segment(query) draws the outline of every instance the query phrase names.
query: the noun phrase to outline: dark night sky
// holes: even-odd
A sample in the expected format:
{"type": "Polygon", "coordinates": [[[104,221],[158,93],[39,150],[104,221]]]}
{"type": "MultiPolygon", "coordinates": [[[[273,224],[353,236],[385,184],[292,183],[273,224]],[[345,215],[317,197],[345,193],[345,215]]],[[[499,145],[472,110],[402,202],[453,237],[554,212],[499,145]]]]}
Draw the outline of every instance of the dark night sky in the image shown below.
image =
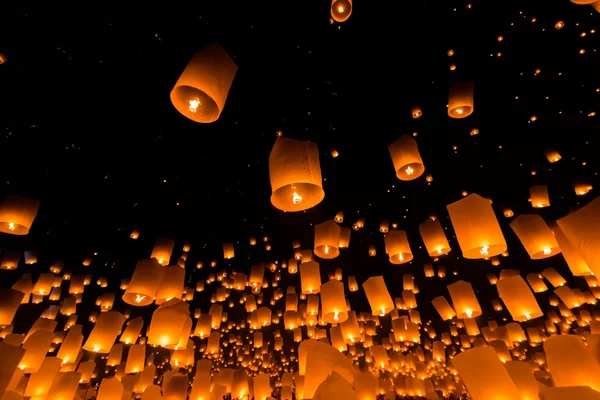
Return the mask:
{"type": "MultiPolygon", "coordinates": [[[[487,300],[498,296],[484,275],[501,270],[486,261],[462,260],[445,207],[460,198],[462,190],[491,197],[509,245],[510,257],[502,259],[501,268],[518,268],[525,274],[551,266],[570,277],[562,256],[531,262],[500,210],[509,205],[516,214],[537,213],[551,221],[595,198],[595,189],[585,197],[575,196],[571,181],[581,178],[597,188],[598,116],[588,117],[589,112],[600,111],[598,33],[592,33],[600,17],[592,8],[561,1],[494,2],[474,1],[470,10],[466,1],[355,1],[353,16],[344,24],[330,24],[328,1],[265,2],[115,2],[74,5],[18,5],[22,10],[2,17],[0,50],[10,59],[0,67],[1,144],[0,195],[16,193],[40,199],[42,205],[29,237],[0,237],[2,248],[38,249],[40,264],[3,274],[2,287],[11,285],[24,270],[38,273],[59,258],[77,272],[84,257],[99,253],[85,273],[111,276],[113,288],[132,271],[137,259],[148,257],[158,236],[170,236],[176,241],[173,262],[187,239],[193,244],[188,267],[190,280],[206,279],[210,268],[194,271],[196,260],[222,259],[222,242],[236,242],[236,257],[230,264],[239,271],[248,271],[252,263],[265,260],[287,260],[292,254],[291,239],[312,249],[313,225],[332,218],[339,209],[345,212],[345,227],[365,216],[365,229],[352,233],[351,246],[337,260],[320,260],[322,275],[339,267],[362,282],[370,276],[383,273],[393,298],[401,295],[403,273],[415,274],[421,293],[417,295],[423,319],[440,319],[429,304],[432,297],[447,294],[444,286],[461,278],[472,282],[489,317],[494,315],[487,300]],[[220,42],[240,67],[219,121],[200,125],[181,116],[170,103],[169,93],[193,53],[212,41],[220,42]],[[308,212],[287,215],[271,206],[268,159],[278,129],[287,137],[313,141],[319,146],[326,199],[308,212]],[[453,252],[436,263],[447,266],[448,279],[424,279],[422,265],[431,261],[423,249],[417,226],[433,211],[447,230],[453,252]],[[402,135],[414,133],[431,182],[397,180],[386,146],[402,135]],[[395,266],[388,262],[378,224],[385,218],[407,230],[415,258],[409,265],[395,266]],[[464,120],[449,119],[446,108],[449,84],[467,78],[475,81],[475,113],[464,120]],[[528,202],[528,188],[535,184],[549,184],[552,207],[535,211],[528,202]],[[274,247],[270,253],[248,245],[248,236],[269,236],[274,247]],[[555,147],[564,159],[551,165],[542,151],[555,147]],[[424,116],[414,120],[409,109],[414,104],[421,106],[424,116]],[[139,241],[128,239],[134,226],[142,229],[139,241]],[[377,246],[377,257],[369,257],[366,250],[371,242],[377,246]],[[335,160],[328,153],[332,147],[341,153],[335,160]],[[566,22],[562,30],[553,28],[558,20],[566,22]],[[480,135],[468,135],[476,127],[480,135]]],[[[369,311],[363,291],[349,294],[355,310],[369,311]]],[[[210,307],[204,294],[194,300],[205,312],[210,307]]],[[[299,274],[286,280],[298,284],[299,274]]]]}

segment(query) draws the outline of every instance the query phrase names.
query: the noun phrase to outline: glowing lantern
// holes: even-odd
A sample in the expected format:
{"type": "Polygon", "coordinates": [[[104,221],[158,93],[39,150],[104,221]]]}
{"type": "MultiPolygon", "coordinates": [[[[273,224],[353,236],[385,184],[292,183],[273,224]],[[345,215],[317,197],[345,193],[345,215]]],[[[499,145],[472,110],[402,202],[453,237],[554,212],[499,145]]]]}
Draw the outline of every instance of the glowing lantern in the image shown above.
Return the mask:
{"type": "Polygon", "coordinates": [[[13,195],[8,195],[0,205],[0,232],[15,235],[27,235],[36,216],[40,205],[39,201],[30,199],[24,197],[13,195]]]}
{"type": "Polygon", "coordinates": [[[176,265],[172,265],[170,266],[162,267],[164,270],[159,286],[157,290],[155,300],[156,304],[160,304],[173,298],[181,299],[185,281],[185,270],[176,265]]]}
{"type": "Polygon", "coordinates": [[[154,258],[162,265],[166,265],[169,263],[174,246],[174,243],[172,239],[165,237],[163,237],[158,239],[154,247],[150,258],[154,258]]]}
{"type": "Polygon", "coordinates": [[[352,12],[352,0],[332,0],[331,9],[331,15],[333,20],[340,23],[346,21],[350,16],[352,12]]]}
{"type": "Polygon", "coordinates": [[[577,181],[573,182],[573,187],[575,192],[578,196],[582,196],[587,194],[591,190],[593,189],[593,186],[587,183],[580,181],[577,181]]]}
{"type": "Polygon", "coordinates": [[[424,242],[426,248],[430,257],[435,257],[447,254],[451,249],[439,220],[433,220],[429,219],[419,225],[419,231],[424,242]]]}
{"type": "Polygon", "coordinates": [[[125,374],[137,373],[144,370],[145,361],[146,357],[146,344],[135,344],[130,347],[127,357],[127,360],[125,368],[125,374]]]}
{"type": "Polygon", "coordinates": [[[569,268],[574,276],[583,276],[590,275],[591,271],[585,262],[572,245],[556,222],[553,221],[548,223],[561,250],[561,252],[569,268]]]}
{"type": "Polygon", "coordinates": [[[229,259],[233,258],[235,254],[234,251],[234,247],[233,243],[224,243],[223,246],[223,251],[224,257],[225,259],[229,259]]]}
{"type": "Polygon", "coordinates": [[[425,169],[423,162],[420,155],[416,141],[408,135],[405,134],[388,146],[388,148],[396,173],[397,178],[403,181],[408,181],[416,179],[424,173],[425,169]]]}
{"type": "Polygon", "coordinates": [[[97,321],[87,339],[82,349],[97,353],[109,353],[110,350],[117,337],[121,332],[123,325],[125,321],[125,317],[120,313],[116,311],[108,311],[110,312],[101,313],[97,321]]]}
{"type": "Polygon", "coordinates": [[[546,356],[546,361],[555,386],[559,387],[582,386],[588,386],[597,391],[600,391],[600,365],[592,353],[580,337],[573,335],[558,335],[547,338],[544,344],[544,349],[546,356]]]}
{"type": "Polygon", "coordinates": [[[499,400],[520,399],[519,391],[511,379],[508,373],[492,347],[477,347],[463,352],[459,354],[452,359],[452,363],[468,390],[469,396],[474,400],[482,400],[497,399],[499,400]]]}
{"type": "Polygon", "coordinates": [[[596,276],[600,276],[600,252],[597,251],[600,246],[600,231],[597,226],[600,226],[600,198],[596,198],[582,208],[558,220],[557,223],[568,241],[572,245],[575,252],[581,257],[588,267],[596,276]]]}
{"type": "Polygon", "coordinates": [[[321,284],[320,267],[318,263],[313,261],[305,263],[301,263],[300,268],[301,282],[302,294],[308,294],[319,293],[320,288],[321,284]]]}
{"type": "Polygon", "coordinates": [[[532,207],[537,208],[541,208],[550,206],[550,202],[548,192],[548,185],[536,185],[531,187],[530,188],[530,197],[529,201],[531,202],[532,207]]]}
{"type": "Polygon", "coordinates": [[[153,302],[166,269],[159,264],[157,260],[152,258],[138,261],[132,277],[123,296],[123,301],[129,305],[140,306],[146,306],[153,302]]]}
{"type": "Polygon", "coordinates": [[[192,320],[189,314],[189,304],[178,299],[172,299],[163,303],[154,311],[148,331],[148,344],[162,346],[170,349],[186,347],[192,327],[192,320]]]}
{"type": "Polygon", "coordinates": [[[340,231],[340,235],[339,248],[348,248],[349,246],[350,239],[351,233],[351,229],[346,227],[341,227],[340,231]]]}
{"type": "Polygon", "coordinates": [[[432,300],[432,304],[443,320],[449,320],[456,316],[456,313],[445,297],[439,296],[432,300]]]}
{"type": "Polygon", "coordinates": [[[478,317],[482,314],[480,306],[470,283],[465,281],[458,281],[447,286],[451,298],[458,317],[461,319],[478,317]]]}
{"type": "Polygon", "coordinates": [[[321,285],[320,290],[322,313],[322,319],[327,323],[340,323],[345,321],[348,317],[346,302],[343,283],[336,280],[330,280],[326,283],[321,285]]]}
{"type": "Polygon", "coordinates": [[[554,235],[542,217],[536,214],[523,214],[518,217],[509,224],[525,248],[531,259],[536,260],[550,257],[560,253],[560,249],[554,235]]]}
{"type": "Polygon", "coordinates": [[[415,119],[419,118],[422,116],[422,112],[420,108],[420,107],[415,105],[415,106],[412,107],[411,110],[412,117],[415,119]]]}
{"type": "Polygon", "coordinates": [[[549,162],[552,163],[559,161],[562,158],[560,154],[554,149],[546,149],[544,153],[549,162]]]}
{"type": "Polygon", "coordinates": [[[99,388],[98,393],[97,400],[113,400],[122,398],[124,391],[123,385],[120,380],[115,377],[113,378],[107,378],[102,380],[99,388]]]}
{"type": "Polygon", "coordinates": [[[516,321],[522,322],[541,317],[543,314],[536,300],[528,286],[521,276],[517,275],[498,281],[497,285],[498,293],[512,317],[516,321]]]}
{"type": "Polygon", "coordinates": [[[408,242],[406,231],[400,230],[394,230],[386,235],[385,239],[386,251],[392,264],[403,264],[409,262],[414,258],[408,242]]]}
{"type": "Polygon", "coordinates": [[[451,85],[449,90],[448,109],[448,115],[452,118],[465,118],[472,114],[474,109],[473,90],[473,82],[459,82],[451,85]]]}
{"type": "Polygon", "coordinates": [[[276,141],[269,157],[269,168],[272,191],[271,202],[278,209],[291,212],[302,211],[314,207],[322,201],[325,195],[323,191],[318,149],[317,145],[311,142],[301,141],[280,137],[276,141]]]}
{"type": "Polygon", "coordinates": [[[464,258],[473,259],[481,259],[494,256],[502,253],[507,250],[507,246],[504,237],[493,210],[490,204],[490,201],[476,194],[472,194],[447,206],[448,211],[464,258]]]}
{"type": "Polygon", "coordinates": [[[339,248],[341,229],[333,220],[329,220],[315,226],[314,253],[317,256],[324,259],[331,259],[337,257],[339,254],[339,248]]]}
{"type": "Polygon", "coordinates": [[[171,101],[176,109],[184,116],[196,122],[203,123],[211,123],[218,119],[224,107],[228,94],[237,71],[237,66],[220,44],[215,43],[205,47],[195,54],[182,73],[170,94],[171,101]]]}
{"type": "Polygon", "coordinates": [[[366,280],[362,285],[374,315],[384,316],[395,308],[394,303],[390,295],[384,280],[382,276],[373,276],[366,280]]]}

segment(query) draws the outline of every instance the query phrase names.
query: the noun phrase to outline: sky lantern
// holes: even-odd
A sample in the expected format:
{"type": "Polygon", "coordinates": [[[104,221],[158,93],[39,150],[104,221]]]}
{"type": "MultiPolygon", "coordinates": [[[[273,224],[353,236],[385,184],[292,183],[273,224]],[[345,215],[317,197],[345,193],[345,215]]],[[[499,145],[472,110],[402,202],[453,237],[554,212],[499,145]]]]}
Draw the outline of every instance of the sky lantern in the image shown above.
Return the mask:
{"type": "Polygon", "coordinates": [[[514,320],[520,322],[526,321],[540,317],[544,315],[537,302],[533,294],[525,281],[519,274],[518,275],[503,279],[498,281],[496,286],[500,297],[514,320]]]}
{"type": "Polygon", "coordinates": [[[542,259],[550,257],[560,253],[561,251],[553,233],[541,216],[534,214],[521,214],[509,224],[523,245],[532,260],[542,259]]]}
{"type": "Polygon", "coordinates": [[[350,16],[352,12],[352,6],[353,0],[332,0],[331,9],[331,16],[333,20],[340,23],[346,21],[350,16]]]}
{"type": "Polygon", "coordinates": [[[413,259],[413,255],[407,237],[406,231],[400,230],[393,230],[385,236],[386,253],[388,254],[390,262],[393,264],[403,264],[409,262],[413,259]]]}
{"type": "Polygon", "coordinates": [[[425,172],[425,167],[421,158],[416,141],[408,135],[405,134],[388,146],[388,148],[396,173],[397,178],[403,181],[410,181],[418,178],[425,172]]]}
{"type": "Polygon", "coordinates": [[[339,254],[339,247],[341,232],[340,226],[332,220],[329,220],[315,226],[314,229],[315,240],[314,238],[314,254],[318,257],[325,259],[331,259],[337,257],[339,254]]]}
{"type": "Polygon", "coordinates": [[[156,242],[151,255],[150,258],[154,258],[158,261],[160,265],[168,265],[171,257],[174,246],[174,243],[172,239],[167,237],[160,237],[156,242]]]}
{"type": "Polygon", "coordinates": [[[322,317],[326,323],[343,323],[348,317],[348,316],[343,283],[336,280],[329,280],[329,281],[321,285],[320,290],[322,317]]]}
{"type": "Polygon", "coordinates": [[[471,284],[468,282],[461,280],[447,286],[457,317],[462,319],[467,318],[474,318],[480,316],[482,313],[480,306],[471,284]]]}
{"type": "Polygon", "coordinates": [[[448,109],[448,115],[452,118],[460,119],[461,118],[465,118],[471,115],[474,109],[473,88],[473,82],[458,82],[451,85],[449,90],[448,109]]]}
{"type": "Polygon", "coordinates": [[[580,337],[576,335],[557,335],[547,338],[543,345],[546,356],[546,361],[555,386],[559,387],[582,386],[589,386],[596,391],[600,391],[600,364],[580,337]]]}
{"type": "Polygon", "coordinates": [[[125,317],[120,313],[116,311],[108,311],[110,312],[101,313],[93,329],[87,338],[83,348],[85,350],[96,353],[109,353],[117,337],[121,332],[123,325],[125,321],[125,317]]]}
{"type": "Polygon", "coordinates": [[[322,186],[321,170],[317,145],[311,142],[295,140],[280,136],[275,143],[269,157],[269,168],[272,191],[271,202],[275,208],[288,212],[295,212],[309,209],[320,203],[325,195],[322,186]]]}
{"type": "Polygon", "coordinates": [[[435,257],[447,254],[451,249],[443,229],[438,219],[434,220],[428,219],[419,225],[419,231],[430,257],[435,257]]]}
{"type": "Polygon", "coordinates": [[[542,208],[550,206],[550,201],[548,191],[548,185],[536,185],[530,187],[530,196],[529,200],[533,208],[542,208]]]}
{"type": "Polygon", "coordinates": [[[308,262],[300,264],[301,286],[302,294],[312,294],[319,293],[321,282],[320,268],[319,263],[313,261],[308,262]]]}
{"type": "Polygon", "coordinates": [[[203,48],[191,59],[179,78],[170,94],[171,101],[176,109],[184,116],[196,122],[203,123],[211,123],[218,119],[224,107],[231,86],[237,71],[237,67],[235,63],[220,44],[214,43],[203,48]]]}
{"type": "Polygon", "coordinates": [[[451,221],[460,247],[464,258],[471,259],[481,259],[490,257],[501,254],[507,250],[507,245],[495,214],[491,206],[490,201],[476,194],[471,194],[447,206],[451,221]]]}
{"type": "Polygon", "coordinates": [[[158,289],[166,269],[160,265],[156,259],[152,258],[150,259],[139,260],[129,283],[123,295],[123,301],[128,304],[135,306],[145,306],[153,303],[158,289]]]}
{"type": "Polygon", "coordinates": [[[394,303],[390,295],[384,280],[383,276],[373,276],[368,279],[362,285],[374,315],[378,315],[383,316],[387,314],[395,308],[394,303]]]}
{"type": "Polygon", "coordinates": [[[37,214],[40,205],[39,201],[16,195],[8,195],[0,205],[0,232],[15,235],[27,235],[37,214]]]}

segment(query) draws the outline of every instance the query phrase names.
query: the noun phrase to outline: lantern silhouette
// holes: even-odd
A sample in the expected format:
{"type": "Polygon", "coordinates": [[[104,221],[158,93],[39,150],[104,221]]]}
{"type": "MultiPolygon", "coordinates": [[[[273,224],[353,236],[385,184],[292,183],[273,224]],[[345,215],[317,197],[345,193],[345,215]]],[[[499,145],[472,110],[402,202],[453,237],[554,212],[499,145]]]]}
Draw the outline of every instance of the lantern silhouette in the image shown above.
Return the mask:
{"type": "Polygon", "coordinates": [[[416,179],[424,173],[425,169],[423,162],[420,155],[416,141],[411,137],[405,134],[388,146],[388,148],[396,173],[397,178],[403,181],[408,181],[416,179]]]}
{"type": "Polygon", "coordinates": [[[373,276],[368,279],[362,285],[374,315],[384,316],[395,308],[394,303],[390,295],[384,280],[382,276],[373,276]]]}
{"type": "Polygon", "coordinates": [[[340,323],[345,321],[348,317],[346,302],[343,283],[336,280],[330,280],[326,283],[321,285],[320,291],[322,314],[323,321],[327,323],[340,323]]]}
{"type": "Polygon", "coordinates": [[[352,0],[332,0],[331,9],[331,15],[333,20],[340,23],[346,21],[350,16],[352,12],[352,0]]]}
{"type": "Polygon", "coordinates": [[[464,319],[465,318],[474,318],[480,316],[482,313],[480,306],[473,290],[472,285],[468,282],[462,281],[458,281],[447,286],[450,295],[458,318],[464,319]]]}
{"type": "Polygon", "coordinates": [[[150,258],[154,258],[162,265],[167,265],[170,260],[174,245],[174,243],[172,239],[166,237],[162,237],[157,240],[152,252],[150,258]]]}
{"type": "Polygon", "coordinates": [[[497,255],[506,251],[507,247],[503,234],[489,200],[485,199],[477,194],[471,194],[447,206],[448,210],[456,236],[464,258],[471,259],[480,259],[497,255]]]}
{"type": "Polygon", "coordinates": [[[313,261],[305,263],[301,263],[300,268],[301,282],[302,294],[308,294],[319,293],[320,288],[321,284],[320,267],[318,263],[313,261]]]}
{"type": "Polygon", "coordinates": [[[458,119],[467,117],[472,114],[474,109],[473,88],[473,82],[459,82],[451,85],[449,90],[448,109],[448,115],[452,118],[458,119]]]}
{"type": "Polygon", "coordinates": [[[329,220],[315,226],[314,253],[317,256],[324,259],[331,259],[337,257],[339,254],[339,248],[341,229],[339,225],[332,220],[329,220]]]}
{"type": "Polygon", "coordinates": [[[39,207],[39,201],[30,199],[24,197],[13,195],[8,195],[0,205],[0,232],[15,235],[27,235],[37,214],[39,207]]]}
{"type": "Polygon", "coordinates": [[[292,212],[302,211],[314,207],[322,201],[325,195],[322,186],[321,170],[317,145],[311,142],[301,141],[280,137],[276,141],[269,157],[269,168],[272,191],[271,202],[273,206],[283,211],[292,212]]]}
{"type": "Polygon", "coordinates": [[[228,94],[237,71],[237,66],[221,45],[216,43],[206,46],[194,55],[182,73],[170,94],[171,101],[175,108],[184,116],[196,122],[203,123],[211,123],[218,119],[224,107],[228,94]]]}

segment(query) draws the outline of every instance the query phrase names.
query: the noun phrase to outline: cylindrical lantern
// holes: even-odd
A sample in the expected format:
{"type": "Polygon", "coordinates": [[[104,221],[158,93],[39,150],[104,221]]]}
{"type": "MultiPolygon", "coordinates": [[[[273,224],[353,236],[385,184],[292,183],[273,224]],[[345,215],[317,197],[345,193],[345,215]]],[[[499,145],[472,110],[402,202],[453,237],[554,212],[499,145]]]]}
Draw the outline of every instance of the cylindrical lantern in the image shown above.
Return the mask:
{"type": "Polygon", "coordinates": [[[196,122],[203,123],[211,123],[218,119],[224,107],[228,94],[237,71],[237,66],[220,44],[215,43],[207,46],[194,55],[182,73],[170,94],[171,101],[175,108],[184,116],[196,122]]]}
{"type": "Polygon", "coordinates": [[[549,148],[550,149],[546,149],[544,153],[548,161],[552,163],[559,161],[562,157],[561,156],[555,149],[549,148]]]}
{"type": "Polygon", "coordinates": [[[293,212],[306,210],[315,206],[323,200],[325,194],[322,188],[322,182],[318,148],[316,144],[310,142],[295,140],[283,137],[279,137],[276,141],[269,157],[269,168],[272,191],[271,202],[273,206],[283,211],[293,212]]]}
{"type": "Polygon", "coordinates": [[[331,259],[337,257],[339,254],[339,248],[341,229],[339,225],[332,220],[329,220],[315,226],[314,253],[317,256],[324,259],[331,259]]]}
{"type": "Polygon", "coordinates": [[[429,219],[419,225],[419,231],[430,257],[435,257],[447,254],[451,249],[439,220],[429,219]]]}
{"type": "Polygon", "coordinates": [[[322,319],[327,323],[340,323],[345,321],[348,317],[346,302],[343,283],[336,280],[330,280],[326,283],[321,285],[320,290],[322,314],[322,319]]]}
{"type": "Polygon", "coordinates": [[[382,276],[373,276],[366,280],[362,285],[374,315],[384,316],[395,308],[394,303],[390,295],[384,280],[382,276]]]}
{"type": "Polygon", "coordinates": [[[123,301],[128,304],[136,306],[145,306],[152,303],[159,287],[160,287],[162,278],[166,270],[156,259],[152,258],[138,261],[132,277],[123,296],[123,301]]]}
{"type": "Polygon", "coordinates": [[[120,313],[116,311],[111,311],[107,312],[101,313],[97,321],[87,339],[82,349],[97,353],[109,353],[118,335],[121,333],[122,327],[125,321],[125,317],[120,313]]]}
{"type": "Polygon", "coordinates": [[[506,306],[512,317],[516,321],[521,322],[537,318],[544,315],[527,284],[520,275],[517,275],[499,280],[496,286],[500,297],[506,306]]]}
{"type": "Polygon", "coordinates": [[[547,258],[560,253],[560,249],[554,235],[542,217],[536,214],[522,214],[509,224],[525,248],[531,259],[535,260],[540,259],[547,258]]]}
{"type": "Polygon", "coordinates": [[[318,263],[314,261],[309,262],[300,264],[301,286],[302,294],[310,294],[319,293],[320,288],[321,284],[320,267],[318,263]]]}
{"type": "Polygon", "coordinates": [[[393,163],[397,178],[403,181],[408,181],[416,179],[422,175],[425,170],[425,167],[421,158],[416,141],[408,135],[405,134],[388,146],[388,149],[393,163]]]}
{"type": "Polygon", "coordinates": [[[600,365],[598,361],[580,337],[576,335],[556,335],[546,339],[543,346],[546,356],[546,361],[555,387],[588,386],[597,391],[600,391],[600,365]]]}
{"type": "Polygon", "coordinates": [[[472,114],[474,109],[473,86],[473,82],[459,82],[451,85],[449,92],[448,107],[448,115],[452,118],[456,118],[458,119],[467,117],[472,114]]]}
{"type": "Polygon", "coordinates": [[[548,191],[548,185],[536,185],[530,187],[530,197],[529,201],[531,202],[532,207],[537,208],[549,207],[550,203],[548,191]]]}
{"type": "Polygon", "coordinates": [[[473,290],[472,285],[468,282],[461,280],[447,286],[451,298],[458,318],[464,319],[467,318],[474,318],[480,316],[482,313],[479,303],[473,290]]]}
{"type": "Polygon", "coordinates": [[[332,0],[331,9],[331,15],[333,20],[340,23],[346,21],[350,16],[352,12],[352,0],[332,0]]]}
{"type": "Polygon", "coordinates": [[[0,232],[15,235],[27,235],[36,216],[40,205],[39,201],[15,195],[8,195],[0,205],[0,232]]]}
{"type": "Polygon", "coordinates": [[[507,245],[495,214],[491,206],[490,201],[476,194],[471,194],[447,206],[448,211],[464,258],[473,259],[480,259],[497,255],[506,251],[507,245]]]}
{"type": "Polygon", "coordinates": [[[174,246],[173,240],[167,237],[160,237],[156,242],[151,255],[150,258],[154,258],[158,261],[160,265],[166,265],[169,263],[174,246]]]}
{"type": "Polygon", "coordinates": [[[393,264],[403,264],[413,260],[413,255],[408,242],[406,231],[400,230],[393,230],[385,236],[386,253],[388,254],[390,262],[393,264]]]}

